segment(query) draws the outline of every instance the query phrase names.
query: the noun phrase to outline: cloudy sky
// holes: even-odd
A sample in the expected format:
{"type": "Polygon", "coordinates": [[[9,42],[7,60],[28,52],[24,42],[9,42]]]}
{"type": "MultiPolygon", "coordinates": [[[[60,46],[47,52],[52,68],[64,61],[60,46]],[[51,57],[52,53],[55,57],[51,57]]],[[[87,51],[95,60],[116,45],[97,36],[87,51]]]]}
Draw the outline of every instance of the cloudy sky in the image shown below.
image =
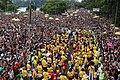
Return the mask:
{"type": "Polygon", "coordinates": [[[78,0],[80,2],[83,0],[78,0]]]}

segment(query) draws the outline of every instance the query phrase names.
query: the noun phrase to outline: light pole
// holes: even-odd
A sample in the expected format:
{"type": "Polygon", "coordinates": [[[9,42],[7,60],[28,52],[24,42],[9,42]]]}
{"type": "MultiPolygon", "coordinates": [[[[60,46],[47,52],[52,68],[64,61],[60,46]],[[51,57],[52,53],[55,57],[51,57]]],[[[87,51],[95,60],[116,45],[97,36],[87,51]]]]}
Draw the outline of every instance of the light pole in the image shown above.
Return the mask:
{"type": "Polygon", "coordinates": [[[118,12],[118,0],[116,0],[117,3],[116,8],[115,19],[115,25],[116,25],[118,12]]]}
{"type": "Polygon", "coordinates": [[[29,7],[29,48],[30,50],[30,46],[31,36],[31,12],[32,14],[31,7],[31,0],[30,0],[29,7]]]}

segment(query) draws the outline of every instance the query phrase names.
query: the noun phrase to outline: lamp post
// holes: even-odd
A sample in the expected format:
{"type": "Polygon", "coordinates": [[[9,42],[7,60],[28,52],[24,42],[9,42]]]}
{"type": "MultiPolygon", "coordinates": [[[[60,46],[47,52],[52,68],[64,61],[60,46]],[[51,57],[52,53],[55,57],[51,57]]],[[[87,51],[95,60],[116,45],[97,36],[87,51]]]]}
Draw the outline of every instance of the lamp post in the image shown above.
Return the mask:
{"type": "Polygon", "coordinates": [[[44,29],[43,25],[41,28],[42,36],[42,47],[43,49],[44,41],[44,39],[43,41],[44,37],[43,35],[44,29]]]}
{"type": "Polygon", "coordinates": [[[118,13],[118,3],[119,5],[118,0],[116,0],[117,2],[116,8],[115,19],[115,25],[116,25],[118,13]]]}
{"type": "Polygon", "coordinates": [[[30,0],[29,7],[29,48],[30,50],[30,46],[31,36],[31,12],[32,14],[31,7],[31,0],[30,0]]]}

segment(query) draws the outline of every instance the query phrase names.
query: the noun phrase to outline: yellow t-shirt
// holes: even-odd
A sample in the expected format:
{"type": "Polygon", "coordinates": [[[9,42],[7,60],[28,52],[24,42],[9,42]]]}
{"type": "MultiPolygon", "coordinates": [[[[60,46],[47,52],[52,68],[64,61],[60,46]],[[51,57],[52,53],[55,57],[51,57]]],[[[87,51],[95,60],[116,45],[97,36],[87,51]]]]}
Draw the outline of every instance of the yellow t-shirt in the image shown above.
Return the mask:
{"type": "Polygon", "coordinates": [[[39,73],[40,72],[42,71],[42,66],[38,65],[37,68],[39,73]]]}
{"type": "Polygon", "coordinates": [[[30,70],[31,68],[30,64],[27,64],[26,68],[27,66],[27,70],[30,70]]]}
{"type": "Polygon", "coordinates": [[[38,63],[38,57],[39,56],[35,55],[36,60],[38,63]]]}
{"type": "Polygon", "coordinates": [[[89,61],[87,60],[89,59],[85,58],[84,63],[85,64],[89,61]]]}
{"type": "Polygon", "coordinates": [[[71,77],[73,76],[73,72],[69,72],[68,70],[68,76],[71,77]]]}
{"type": "Polygon", "coordinates": [[[41,58],[41,54],[39,50],[38,53],[38,58],[41,58]]]}
{"type": "Polygon", "coordinates": [[[44,60],[42,60],[42,65],[43,67],[47,67],[47,62],[44,60]]]}
{"type": "Polygon", "coordinates": [[[24,77],[28,76],[28,74],[27,70],[22,70],[22,76],[24,77]]]}
{"type": "Polygon", "coordinates": [[[35,59],[33,62],[34,66],[38,65],[37,64],[37,61],[35,59]]]}
{"type": "Polygon", "coordinates": [[[97,72],[94,72],[94,78],[97,78],[97,72]]]}
{"type": "Polygon", "coordinates": [[[81,72],[79,74],[82,79],[83,76],[83,71],[79,71],[81,72]]]}
{"type": "Polygon", "coordinates": [[[82,78],[82,80],[89,80],[86,78],[82,78]]]}
{"type": "Polygon", "coordinates": [[[38,74],[34,71],[33,70],[32,77],[33,78],[37,78],[38,76],[38,74]]]}
{"type": "Polygon", "coordinates": [[[94,70],[94,66],[89,66],[88,68],[89,72],[93,72],[94,70]]]}
{"type": "Polygon", "coordinates": [[[99,63],[98,59],[94,58],[94,63],[97,64],[99,63]]]}

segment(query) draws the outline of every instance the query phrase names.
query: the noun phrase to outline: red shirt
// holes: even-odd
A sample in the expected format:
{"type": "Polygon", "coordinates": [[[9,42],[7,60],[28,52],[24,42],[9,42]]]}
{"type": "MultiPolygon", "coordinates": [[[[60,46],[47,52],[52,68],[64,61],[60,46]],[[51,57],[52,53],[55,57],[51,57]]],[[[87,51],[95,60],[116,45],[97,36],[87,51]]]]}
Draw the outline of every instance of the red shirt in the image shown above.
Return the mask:
{"type": "Polygon", "coordinates": [[[60,73],[56,72],[55,73],[53,72],[49,72],[50,77],[51,75],[52,80],[58,80],[58,74],[60,73]]]}
{"type": "Polygon", "coordinates": [[[67,69],[67,65],[69,64],[63,62],[62,65],[62,70],[66,70],[67,69]]]}

